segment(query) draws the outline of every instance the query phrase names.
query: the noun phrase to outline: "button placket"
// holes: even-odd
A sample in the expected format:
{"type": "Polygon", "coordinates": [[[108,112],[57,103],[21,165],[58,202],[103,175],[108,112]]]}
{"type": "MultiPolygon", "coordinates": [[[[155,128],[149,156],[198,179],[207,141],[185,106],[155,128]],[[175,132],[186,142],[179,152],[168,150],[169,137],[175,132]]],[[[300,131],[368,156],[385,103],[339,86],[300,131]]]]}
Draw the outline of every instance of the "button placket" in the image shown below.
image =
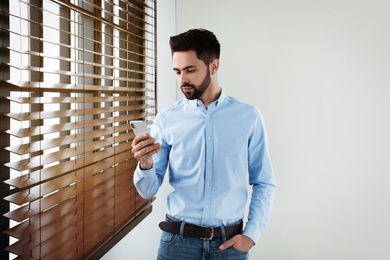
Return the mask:
{"type": "Polygon", "coordinates": [[[210,217],[211,211],[211,200],[212,202],[211,193],[212,172],[213,168],[213,151],[214,149],[212,139],[213,141],[212,134],[213,132],[212,119],[208,113],[210,111],[207,111],[205,122],[205,141],[206,155],[205,153],[206,158],[205,173],[204,179],[205,183],[204,202],[204,206],[203,221],[207,221],[210,217]]]}

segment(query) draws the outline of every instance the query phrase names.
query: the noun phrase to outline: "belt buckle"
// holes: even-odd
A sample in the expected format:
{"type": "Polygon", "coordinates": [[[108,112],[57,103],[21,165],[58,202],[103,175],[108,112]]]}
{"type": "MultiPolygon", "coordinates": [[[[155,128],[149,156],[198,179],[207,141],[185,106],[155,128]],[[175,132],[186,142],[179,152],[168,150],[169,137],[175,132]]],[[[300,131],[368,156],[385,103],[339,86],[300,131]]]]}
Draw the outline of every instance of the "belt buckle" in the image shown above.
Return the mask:
{"type": "Polygon", "coordinates": [[[207,228],[211,229],[210,236],[211,237],[205,238],[201,237],[200,239],[205,240],[212,240],[214,236],[214,227],[204,227],[202,228],[207,228]]]}

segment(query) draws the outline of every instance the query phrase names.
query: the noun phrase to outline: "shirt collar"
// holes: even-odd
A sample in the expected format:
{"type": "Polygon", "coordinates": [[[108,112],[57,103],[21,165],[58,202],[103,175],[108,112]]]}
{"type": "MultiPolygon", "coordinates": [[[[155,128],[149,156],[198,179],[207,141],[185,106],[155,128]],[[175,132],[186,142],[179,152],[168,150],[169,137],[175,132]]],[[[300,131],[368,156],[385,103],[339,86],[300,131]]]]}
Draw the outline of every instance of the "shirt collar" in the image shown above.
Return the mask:
{"type": "Polygon", "coordinates": [[[213,105],[216,107],[218,107],[219,104],[223,103],[226,97],[226,95],[222,88],[221,87],[221,91],[220,95],[217,100],[216,100],[212,103],[210,104],[213,105]]]}
{"type": "MultiPolygon", "coordinates": [[[[221,92],[219,97],[215,101],[210,104],[210,106],[218,107],[219,104],[224,103],[222,102],[226,99],[226,95],[223,89],[221,87],[221,92]]],[[[194,99],[196,100],[187,100],[189,103],[191,107],[195,108],[203,105],[202,101],[198,99],[194,99]]]]}

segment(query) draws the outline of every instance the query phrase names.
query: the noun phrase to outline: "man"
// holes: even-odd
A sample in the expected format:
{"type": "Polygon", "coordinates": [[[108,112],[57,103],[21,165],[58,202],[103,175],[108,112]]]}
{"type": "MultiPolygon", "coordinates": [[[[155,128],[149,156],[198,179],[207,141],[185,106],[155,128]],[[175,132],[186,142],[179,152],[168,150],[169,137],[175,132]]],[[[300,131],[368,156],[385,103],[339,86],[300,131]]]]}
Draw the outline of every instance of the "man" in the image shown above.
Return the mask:
{"type": "Polygon", "coordinates": [[[155,195],[163,181],[168,166],[169,181],[175,190],[167,197],[167,216],[165,221],[159,224],[163,231],[157,258],[161,260],[194,259],[248,259],[248,252],[258,239],[269,218],[274,195],[275,183],[272,166],[269,154],[267,136],[262,117],[258,109],[226,95],[219,85],[217,78],[217,72],[219,68],[220,44],[213,33],[203,29],[194,29],[170,38],[170,44],[173,60],[173,68],[182,91],[186,97],[172,104],[156,116],[151,131],[151,136],[145,135],[135,137],[132,144],[134,157],[140,162],[134,174],[134,183],[142,197],[149,198],[155,195]],[[249,173],[249,182],[253,190],[249,208],[248,221],[243,229],[243,220],[247,199],[247,173],[249,173]]]}

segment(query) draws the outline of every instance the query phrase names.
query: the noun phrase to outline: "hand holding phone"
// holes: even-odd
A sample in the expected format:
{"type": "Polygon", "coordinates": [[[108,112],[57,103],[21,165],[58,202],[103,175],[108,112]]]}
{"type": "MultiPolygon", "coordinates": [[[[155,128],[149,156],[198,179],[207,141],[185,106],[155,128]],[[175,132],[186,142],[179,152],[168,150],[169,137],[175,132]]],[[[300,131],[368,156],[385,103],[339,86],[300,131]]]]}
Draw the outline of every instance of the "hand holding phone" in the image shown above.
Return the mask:
{"type": "Polygon", "coordinates": [[[151,137],[149,133],[149,129],[145,122],[137,120],[135,121],[130,121],[130,124],[136,137],[133,139],[132,146],[132,153],[134,154],[134,158],[139,161],[141,169],[146,170],[151,168],[153,164],[153,160],[152,158],[153,154],[157,153],[161,148],[160,143],[155,143],[155,139],[151,137]],[[142,135],[148,133],[148,137],[142,135]]]}

